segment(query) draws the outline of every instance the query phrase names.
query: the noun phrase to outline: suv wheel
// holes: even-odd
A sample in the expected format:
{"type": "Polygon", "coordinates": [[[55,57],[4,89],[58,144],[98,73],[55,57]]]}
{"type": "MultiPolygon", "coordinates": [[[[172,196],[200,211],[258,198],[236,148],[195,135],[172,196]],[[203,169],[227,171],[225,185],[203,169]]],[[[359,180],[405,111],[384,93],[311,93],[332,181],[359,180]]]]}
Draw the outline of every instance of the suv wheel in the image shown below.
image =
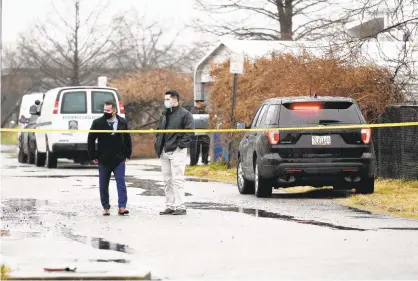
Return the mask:
{"type": "Polygon", "coordinates": [[[35,165],[38,167],[43,167],[45,164],[45,155],[44,153],[40,153],[36,147],[35,154],[35,165]]]}
{"type": "Polygon", "coordinates": [[[370,178],[365,178],[364,180],[360,181],[358,185],[355,189],[356,189],[356,193],[363,194],[370,194],[374,193],[374,177],[370,178]]]}
{"type": "Polygon", "coordinates": [[[255,167],[255,195],[258,197],[271,197],[272,193],[272,186],[269,181],[264,179],[259,175],[259,171],[258,164],[256,164],[255,167]]]}
{"type": "Polygon", "coordinates": [[[255,191],[254,186],[254,182],[252,182],[246,179],[244,174],[244,170],[243,170],[241,158],[238,159],[237,172],[237,183],[238,189],[241,194],[254,194],[255,191]]]}
{"type": "Polygon", "coordinates": [[[50,152],[48,148],[47,147],[46,158],[46,164],[47,168],[56,168],[57,166],[57,157],[53,154],[55,153],[50,152]]]}

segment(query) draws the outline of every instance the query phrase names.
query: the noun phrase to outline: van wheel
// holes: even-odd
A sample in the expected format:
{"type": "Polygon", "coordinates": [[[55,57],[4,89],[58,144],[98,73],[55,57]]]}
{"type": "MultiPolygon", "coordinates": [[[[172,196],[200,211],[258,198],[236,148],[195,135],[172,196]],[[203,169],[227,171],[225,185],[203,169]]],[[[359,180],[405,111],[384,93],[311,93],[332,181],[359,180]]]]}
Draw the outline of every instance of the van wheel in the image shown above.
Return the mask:
{"type": "Polygon", "coordinates": [[[43,167],[45,165],[46,155],[45,153],[40,153],[36,147],[35,154],[35,165],[38,167],[43,167]]]}
{"type": "Polygon", "coordinates": [[[359,182],[358,186],[355,188],[356,192],[356,193],[363,194],[370,194],[374,193],[374,177],[370,177],[372,178],[366,178],[359,182]]]}
{"type": "Polygon", "coordinates": [[[46,158],[46,164],[47,168],[56,168],[57,166],[57,157],[53,154],[55,153],[50,152],[48,148],[47,147],[46,158]]]}
{"type": "Polygon", "coordinates": [[[269,181],[263,178],[259,175],[259,173],[258,162],[255,166],[255,193],[256,197],[271,197],[272,193],[272,186],[269,181]]]}
{"type": "Polygon", "coordinates": [[[27,161],[27,155],[25,155],[22,149],[22,148],[19,147],[18,154],[18,162],[21,163],[26,163],[27,161]]]}
{"type": "Polygon", "coordinates": [[[30,164],[34,164],[35,162],[35,157],[34,153],[31,152],[29,142],[28,140],[27,150],[28,152],[27,163],[30,164]]]}
{"type": "Polygon", "coordinates": [[[246,179],[245,176],[242,164],[242,162],[241,158],[238,159],[237,172],[237,184],[240,194],[254,194],[255,191],[254,186],[254,182],[252,182],[246,179]]]}

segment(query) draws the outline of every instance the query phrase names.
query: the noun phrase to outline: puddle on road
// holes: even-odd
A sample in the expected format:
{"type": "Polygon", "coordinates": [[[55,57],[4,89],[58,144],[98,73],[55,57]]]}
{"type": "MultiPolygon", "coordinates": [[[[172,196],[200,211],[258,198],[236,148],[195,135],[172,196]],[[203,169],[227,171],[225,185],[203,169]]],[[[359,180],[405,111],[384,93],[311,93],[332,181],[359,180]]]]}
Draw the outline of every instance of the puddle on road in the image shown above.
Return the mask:
{"type": "Polygon", "coordinates": [[[387,230],[397,230],[412,231],[418,231],[418,227],[388,227],[384,228],[380,228],[378,229],[387,230]]]}
{"type": "Polygon", "coordinates": [[[39,208],[45,205],[49,204],[48,200],[26,199],[7,199],[1,201],[2,208],[1,219],[2,223],[2,227],[6,228],[9,232],[8,236],[12,239],[18,239],[32,237],[36,237],[41,236],[43,227],[43,223],[40,216],[39,208]],[[17,231],[13,229],[19,226],[23,226],[27,229],[30,229],[30,231],[17,231]]]}
{"type": "MultiPolygon", "coordinates": [[[[215,210],[220,211],[241,213],[257,217],[264,218],[270,218],[294,222],[302,224],[306,224],[330,228],[332,229],[341,230],[367,231],[374,230],[384,230],[407,231],[418,231],[418,227],[384,227],[371,229],[367,229],[354,227],[343,226],[330,223],[316,221],[314,220],[308,220],[298,219],[292,216],[286,215],[281,215],[281,214],[258,209],[250,208],[244,208],[226,204],[209,203],[199,202],[191,202],[186,205],[191,209],[210,210],[215,210]]],[[[371,216],[368,218],[373,218],[377,215],[371,212],[357,209],[351,207],[350,210],[359,213],[363,213],[371,216]]]]}
{"type": "Polygon", "coordinates": [[[97,262],[106,262],[123,263],[130,263],[130,261],[125,259],[93,259],[88,261],[97,262]]]}
{"type": "Polygon", "coordinates": [[[290,221],[302,224],[307,224],[330,228],[340,230],[345,230],[366,231],[366,229],[350,227],[342,226],[329,223],[315,221],[313,220],[306,220],[296,219],[295,217],[262,210],[250,208],[243,208],[230,205],[198,202],[191,202],[187,204],[188,207],[193,209],[210,210],[215,210],[220,211],[241,213],[257,217],[266,218],[271,218],[278,219],[286,221],[290,221]]]}
{"type": "Polygon", "coordinates": [[[359,209],[352,207],[345,207],[349,210],[356,213],[368,215],[373,216],[377,215],[369,211],[359,209]]]}
{"type": "Polygon", "coordinates": [[[147,166],[143,168],[140,169],[144,171],[145,171],[149,172],[147,171],[154,172],[161,172],[161,168],[157,166],[152,167],[148,166],[147,166]]]}
{"type": "MultiPolygon", "coordinates": [[[[140,188],[145,190],[144,192],[140,193],[136,194],[138,195],[143,196],[165,196],[165,194],[163,188],[163,183],[159,181],[153,180],[143,179],[139,179],[135,177],[131,176],[127,176],[126,178],[126,182],[129,183],[129,187],[132,188],[140,188]]],[[[193,194],[186,192],[186,196],[190,196],[193,194]]]]}
{"type": "Polygon", "coordinates": [[[68,238],[74,241],[75,241],[92,246],[94,248],[102,250],[110,250],[119,252],[132,254],[133,253],[133,249],[132,249],[128,246],[124,244],[122,244],[111,242],[102,238],[96,237],[91,237],[79,235],[74,234],[67,230],[66,232],[64,229],[63,233],[64,237],[68,238]]]}

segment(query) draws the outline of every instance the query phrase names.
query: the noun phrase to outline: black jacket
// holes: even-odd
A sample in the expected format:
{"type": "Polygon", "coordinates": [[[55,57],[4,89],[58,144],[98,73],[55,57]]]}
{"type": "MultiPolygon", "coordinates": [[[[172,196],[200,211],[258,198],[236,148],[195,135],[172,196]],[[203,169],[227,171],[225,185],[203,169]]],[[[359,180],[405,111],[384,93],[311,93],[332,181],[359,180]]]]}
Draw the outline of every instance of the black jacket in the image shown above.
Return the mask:
{"type": "MultiPolygon", "coordinates": [[[[194,129],[194,122],[192,114],[189,111],[179,106],[174,108],[164,111],[157,125],[157,130],[184,129],[194,129]]],[[[160,157],[162,153],[163,149],[167,152],[173,151],[179,148],[183,149],[188,147],[191,140],[191,136],[195,133],[157,133],[156,138],[155,146],[155,151],[158,157],[160,157]]]]}
{"type": "MultiPolygon", "coordinates": [[[[99,163],[111,169],[115,168],[123,161],[127,158],[130,159],[132,152],[132,145],[130,133],[116,133],[112,135],[112,133],[102,133],[100,132],[96,133],[90,132],[88,135],[88,153],[91,160],[97,159],[99,163]],[[96,139],[98,139],[98,148],[96,152],[95,143],[96,139]]],[[[113,129],[108,123],[104,116],[94,120],[91,127],[91,130],[111,130],[113,129]]],[[[118,124],[117,130],[128,130],[128,125],[127,120],[117,114],[118,124]]]]}

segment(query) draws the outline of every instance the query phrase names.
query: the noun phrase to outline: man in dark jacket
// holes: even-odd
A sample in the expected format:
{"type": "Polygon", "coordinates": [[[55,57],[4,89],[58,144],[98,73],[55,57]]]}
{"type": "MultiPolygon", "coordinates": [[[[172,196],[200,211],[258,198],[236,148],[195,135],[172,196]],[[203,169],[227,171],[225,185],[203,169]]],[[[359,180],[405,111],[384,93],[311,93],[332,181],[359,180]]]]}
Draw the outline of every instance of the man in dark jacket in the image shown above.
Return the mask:
{"type": "MultiPolygon", "coordinates": [[[[99,172],[99,183],[101,203],[104,210],[103,215],[108,216],[110,208],[109,201],[109,183],[111,174],[113,171],[116,180],[118,195],[118,205],[119,209],[118,214],[123,215],[130,213],[126,208],[127,200],[127,191],[125,181],[125,163],[131,158],[132,148],[131,138],[129,133],[96,133],[90,132],[88,135],[88,150],[89,156],[93,163],[98,164],[99,172]],[[98,141],[98,148],[96,152],[95,144],[96,138],[98,141]]],[[[105,101],[104,108],[104,116],[94,120],[90,130],[128,130],[128,125],[127,120],[120,116],[116,112],[117,108],[114,100],[105,101]]]]}
{"type": "MultiPolygon", "coordinates": [[[[177,215],[186,215],[185,203],[184,178],[187,156],[187,148],[191,140],[192,133],[158,133],[156,137],[155,147],[155,151],[158,157],[161,161],[162,171],[164,177],[165,187],[166,209],[159,214],[166,215],[170,214],[177,215]]],[[[180,95],[175,91],[169,91],[165,93],[165,103],[166,110],[162,115],[157,126],[157,130],[194,129],[194,124],[192,114],[188,111],[179,105],[180,95]]]]}
{"type": "MultiPolygon", "coordinates": [[[[202,164],[208,164],[209,162],[208,160],[210,144],[210,137],[207,135],[201,134],[203,135],[196,135],[192,136],[192,140],[190,146],[190,166],[194,166],[198,164],[200,153],[200,149],[202,152],[202,164]]],[[[208,114],[204,100],[195,100],[196,104],[191,110],[191,114],[208,114]]]]}

